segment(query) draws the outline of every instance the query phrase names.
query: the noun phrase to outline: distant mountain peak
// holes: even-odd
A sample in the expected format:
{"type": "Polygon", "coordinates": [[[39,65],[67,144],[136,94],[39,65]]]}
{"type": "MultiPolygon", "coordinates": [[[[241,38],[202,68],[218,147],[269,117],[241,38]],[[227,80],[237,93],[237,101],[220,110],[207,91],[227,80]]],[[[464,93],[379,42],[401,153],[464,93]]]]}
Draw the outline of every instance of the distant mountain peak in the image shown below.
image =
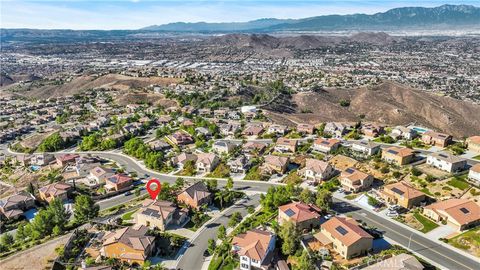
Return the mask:
{"type": "Polygon", "coordinates": [[[299,31],[331,31],[344,30],[367,31],[378,31],[410,29],[436,29],[440,30],[455,29],[464,29],[465,26],[472,26],[480,28],[480,8],[470,5],[456,5],[447,4],[436,7],[406,7],[394,8],[384,12],[375,13],[371,15],[363,14],[339,15],[327,15],[298,19],[287,19],[263,18],[246,22],[228,22],[214,23],[200,22],[190,23],[180,22],[150,26],[140,30],[184,32],[221,32],[225,33],[234,32],[266,32],[299,31]]]}

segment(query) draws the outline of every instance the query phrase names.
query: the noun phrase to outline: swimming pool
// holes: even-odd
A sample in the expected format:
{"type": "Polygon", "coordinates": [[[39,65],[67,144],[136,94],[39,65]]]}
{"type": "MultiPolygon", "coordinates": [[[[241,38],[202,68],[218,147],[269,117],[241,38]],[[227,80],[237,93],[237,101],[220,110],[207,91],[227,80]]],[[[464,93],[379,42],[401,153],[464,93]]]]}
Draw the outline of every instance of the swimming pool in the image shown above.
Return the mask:
{"type": "Polygon", "coordinates": [[[32,171],[37,171],[42,167],[35,165],[31,165],[30,168],[32,171]]]}
{"type": "Polygon", "coordinates": [[[423,128],[417,127],[416,127],[411,128],[419,133],[424,133],[429,130],[423,128]]]}

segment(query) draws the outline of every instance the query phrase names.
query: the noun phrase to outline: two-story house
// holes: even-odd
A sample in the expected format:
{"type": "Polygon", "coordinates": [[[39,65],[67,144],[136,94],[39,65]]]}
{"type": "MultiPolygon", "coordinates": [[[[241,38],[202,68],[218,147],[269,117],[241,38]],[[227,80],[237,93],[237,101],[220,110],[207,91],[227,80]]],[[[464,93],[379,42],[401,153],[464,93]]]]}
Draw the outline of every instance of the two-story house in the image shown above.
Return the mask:
{"type": "Polygon", "coordinates": [[[253,229],[241,234],[235,236],[232,241],[232,251],[238,254],[240,261],[239,265],[241,270],[259,269],[266,270],[270,269],[274,251],[276,238],[274,234],[267,231],[257,229],[253,229]]]}

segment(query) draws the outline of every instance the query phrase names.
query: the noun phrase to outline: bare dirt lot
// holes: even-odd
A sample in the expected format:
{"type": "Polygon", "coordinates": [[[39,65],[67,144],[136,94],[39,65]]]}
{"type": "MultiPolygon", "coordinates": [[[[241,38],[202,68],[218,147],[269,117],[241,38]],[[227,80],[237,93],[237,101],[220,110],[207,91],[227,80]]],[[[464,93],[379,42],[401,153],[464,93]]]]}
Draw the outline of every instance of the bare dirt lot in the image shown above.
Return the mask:
{"type": "Polygon", "coordinates": [[[37,270],[49,269],[51,267],[51,263],[56,257],[55,248],[59,246],[63,246],[67,241],[71,234],[65,235],[29,249],[14,255],[0,261],[0,269],[5,270],[18,270],[22,269],[37,270]]]}

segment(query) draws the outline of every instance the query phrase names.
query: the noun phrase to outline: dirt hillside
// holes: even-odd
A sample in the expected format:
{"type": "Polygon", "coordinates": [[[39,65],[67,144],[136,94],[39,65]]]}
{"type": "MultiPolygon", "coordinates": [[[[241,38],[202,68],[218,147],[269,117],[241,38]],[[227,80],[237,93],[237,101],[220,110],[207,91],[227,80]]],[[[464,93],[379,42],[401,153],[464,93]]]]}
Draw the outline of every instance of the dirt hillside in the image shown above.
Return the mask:
{"type": "Polygon", "coordinates": [[[370,88],[362,88],[351,90],[334,89],[316,93],[300,93],[293,96],[293,102],[297,105],[295,113],[272,112],[274,118],[285,121],[289,120],[294,123],[303,122],[316,123],[324,121],[359,121],[362,116],[364,120],[392,125],[416,123],[430,128],[449,133],[459,138],[467,136],[480,134],[480,106],[467,102],[448,97],[438,96],[422,91],[415,90],[392,82],[386,82],[380,85],[370,88]],[[340,106],[340,100],[350,100],[350,106],[346,107],[340,106]],[[312,113],[300,113],[309,109],[312,113]]]}

